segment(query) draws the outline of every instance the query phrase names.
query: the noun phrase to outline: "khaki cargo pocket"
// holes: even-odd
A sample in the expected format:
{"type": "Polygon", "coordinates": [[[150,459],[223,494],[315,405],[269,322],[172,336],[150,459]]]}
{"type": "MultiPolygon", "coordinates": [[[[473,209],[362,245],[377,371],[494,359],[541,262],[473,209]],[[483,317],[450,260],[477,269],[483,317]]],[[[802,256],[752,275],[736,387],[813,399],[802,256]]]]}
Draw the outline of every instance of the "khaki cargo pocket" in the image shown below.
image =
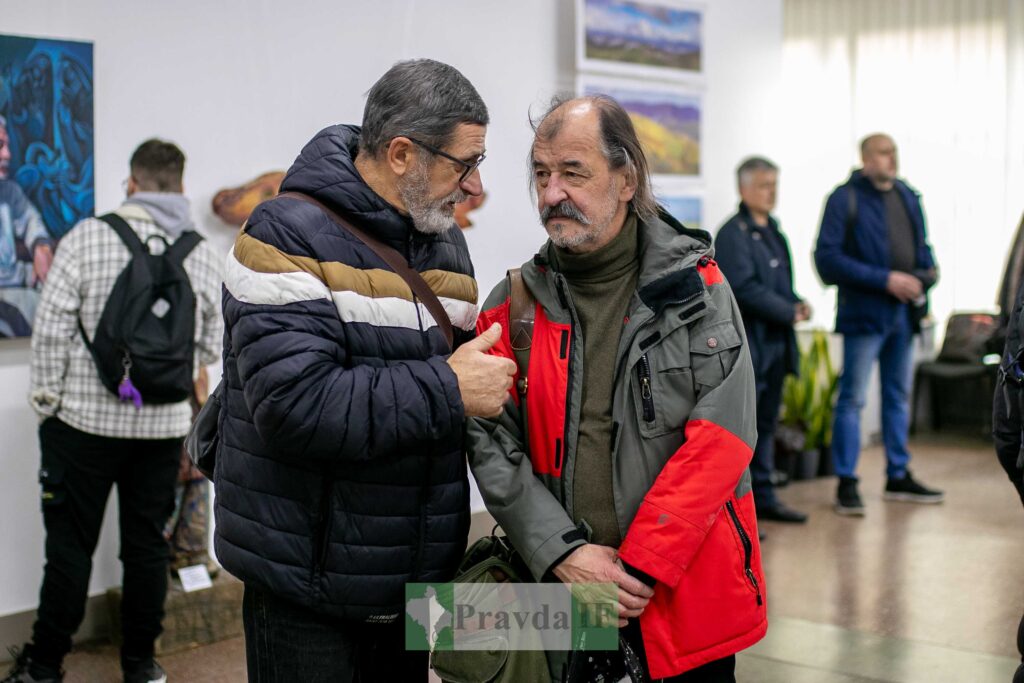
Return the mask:
{"type": "Polygon", "coordinates": [[[690,351],[694,382],[698,399],[705,393],[720,385],[732,369],[738,355],[741,342],[740,334],[731,320],[723,320],[712,324],[695,328],[690,333],[690,351]]]}

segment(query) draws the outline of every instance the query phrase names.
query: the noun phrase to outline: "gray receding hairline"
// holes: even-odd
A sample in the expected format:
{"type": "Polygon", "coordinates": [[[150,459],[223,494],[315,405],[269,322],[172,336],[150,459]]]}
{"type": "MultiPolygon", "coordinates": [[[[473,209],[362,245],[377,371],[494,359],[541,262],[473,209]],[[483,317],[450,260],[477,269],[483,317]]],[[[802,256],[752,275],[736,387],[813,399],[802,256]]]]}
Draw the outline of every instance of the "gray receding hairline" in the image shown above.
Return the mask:
{"type": "Polygon", "coordinates": [[[377,157],[393,138],[402,135],[412,135],[426,143],[443,148],[451,139],[457,127],[462,123],[486,126],[489,122],[488,110],[476,89],[462,73],[450,65],[432,59],[416,59],[397,62],[369,89],[363,115],[359,150],[377,157]]]}
{"type": "Polygon", "coordinates": [[[778,173],[778,166],[767,158],[758,156],[753,156],[745,159],[737,168],[736,173],[738,185],[743,186],[748,184],[755,173],[767,171],[770,172],[778,173]]]}
{"type": "Polygon", "coordinates": [[[646,221],[654,219],[658,213],[658,205],[653,193],[649,167],[637,134],[626,110],[613,98],[604,94],[587,95],[561,94],[553,97],[544,113],[536,118],[530,115],[529,120],[535,136],[528,155],[528,173],[530,189],[534,190],[533,157],[534,145],[538,139],[551,140],[558,135],[564,123],[564,108],[574,102],[587,102],[594,107],[598,115],[601,151],[610,168],[624,170],[628,179],[635,183],[636,187],[633,199],[628,203],[640,219],[646,221]]]}

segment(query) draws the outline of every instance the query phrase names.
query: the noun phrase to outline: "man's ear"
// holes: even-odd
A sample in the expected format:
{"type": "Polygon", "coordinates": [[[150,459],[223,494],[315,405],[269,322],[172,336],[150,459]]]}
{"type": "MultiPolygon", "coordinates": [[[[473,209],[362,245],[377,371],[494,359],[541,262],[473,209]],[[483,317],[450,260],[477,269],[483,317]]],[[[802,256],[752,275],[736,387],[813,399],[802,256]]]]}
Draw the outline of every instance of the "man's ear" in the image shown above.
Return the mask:
{"type": "Polygon", "coordinates": [[[392,139],[385,151],[385,161],[395,175],[402,176],[410,169],[414,159],[413,143],[406,138],[401,136],[392,139]]]}
{"type": "Polygon", "coordinates": [[[620,202],[628,202],[632,200],[637,190],[637,184],[635,174],[630,172],[626,172],[622,174],[623,184],[620,190],[618,198],[620,202]]]}

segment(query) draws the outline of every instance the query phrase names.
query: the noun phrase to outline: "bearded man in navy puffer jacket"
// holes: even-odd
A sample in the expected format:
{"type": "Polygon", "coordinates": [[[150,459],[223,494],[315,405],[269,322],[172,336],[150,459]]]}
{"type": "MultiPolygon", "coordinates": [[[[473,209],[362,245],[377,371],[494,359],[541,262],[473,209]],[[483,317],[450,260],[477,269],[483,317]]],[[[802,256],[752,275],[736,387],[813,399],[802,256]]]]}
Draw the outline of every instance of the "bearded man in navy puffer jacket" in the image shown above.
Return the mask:
{"type": "Polygon", "coordinates": [[[450,580],[464,552],[469,522],[469,495],[462,435],[465,416],[499,415],[516,366],[512,361],[483,354],[501,336],[497,326],[474,340],[477,288],[465,240],[453,221],[454,204],[483,191],[478,167],[484,158],[487,109],[473,85],[456,69],[429,59],[396,63],[369,91],[362,126],[336,125],[321,131],[306,145],[284,179],[281,190],[309,194],[403,256],[436,293],[454,327],[454,354],[430,312],[383,260],[314,205],[292,197],[279,197],[256,207],[236,242],[226,268],[223,307],[226,326],[224,353],[225,388],[216,471],[216,552],[226,569],[245,582],[244,619],[249,677],[257,681],[355,680],[426,680],[427,654],[404,651],[404,584],[450,580]]]}

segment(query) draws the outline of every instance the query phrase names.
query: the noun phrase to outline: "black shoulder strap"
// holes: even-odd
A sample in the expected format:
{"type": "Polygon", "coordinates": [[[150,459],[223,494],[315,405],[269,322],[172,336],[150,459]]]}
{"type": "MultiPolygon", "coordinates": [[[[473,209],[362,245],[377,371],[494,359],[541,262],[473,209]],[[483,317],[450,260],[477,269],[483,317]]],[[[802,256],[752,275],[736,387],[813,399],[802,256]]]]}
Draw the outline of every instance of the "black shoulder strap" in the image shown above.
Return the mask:
{"type": "MultiPolygon", "coordinates": [[[[99,219],[106,223],[118,236],[128,249],[132,257],[141,257],[147,254],[148,250],[134,230],[123,218],[115,213],[111,212],[100,216],[99,219]]],[[[90,353],[95,354],[94,348],[87,335],[80,316],[77,321],[78,329],[85,344],[90,353]]]]}
{"type": "Polygon", "coordinates": [[[449,349],[453,349],[453,328],[450,318],[436,295],[419,273],[410,267],[403,256],[394,249],[384,244],[347,220],[337,212],[310,195],[294,191],[286,191],[277,195],[277,197],[289,197],[310,203],[325,213],[331,220],[351,234],[373,251],[402,278],[431,314],[447,342],[449,349]]]}
{"type": "Polygon", "coordinates": [[[100,216],[99,219],[108,224],[116,233],[134,257],[147,255],[148,251],[137,234],[123,218],[115,213],[111,212],[100,216]]]}
{"type": "Polygon", "coordinates": [[[196,231],[187,231],[182,233],[179,237],[168,249],[166,254],[169,259],[181,266],[185,259],[204,238],[196,231]]]}
{"type": "Polygon", "coordinates": [[[845,252],[852,255],[856,253],[856,244],[854,236],[854,230],[857,222],[858,214],[856,191],[852,185],[848,185],[847,194],[847,213],[845,223],[844,238],[843,243],[845,252]]]}

